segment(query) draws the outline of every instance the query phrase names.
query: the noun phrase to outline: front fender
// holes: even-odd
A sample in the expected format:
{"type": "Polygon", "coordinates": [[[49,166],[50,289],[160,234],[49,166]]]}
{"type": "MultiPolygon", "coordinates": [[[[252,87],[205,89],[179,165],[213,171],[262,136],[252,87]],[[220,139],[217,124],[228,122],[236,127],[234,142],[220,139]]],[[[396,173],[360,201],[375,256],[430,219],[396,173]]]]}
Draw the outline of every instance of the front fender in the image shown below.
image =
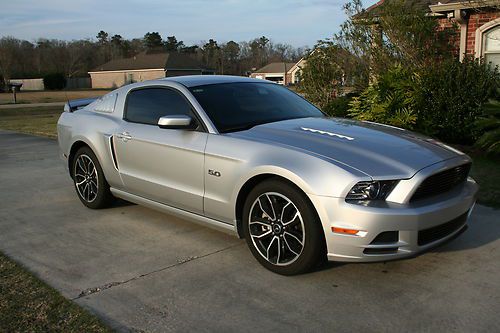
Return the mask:
{"type": "Polygon", "coordinates": [[[207,144],[205,161],[206,173],[204,206],[206,215],[225,222],[234,224],[236,219],[235,212],[236,203],[241,190],[246,183],[253,178],[260,175],[274,175],[282,177],[292,182],[307,194],[334,197],[340,197],[358,181],[362,179],[369,180],[365,174],[358,174],[351,170],[347,170],[325,159],[303,152],[279,146],[221,135],[210,135],[207,144]],[[209,170],[218,172],[219,177],[215,177],[210,174],[209,170]]]}
{"type": "Polygon", "coordinates": [[[291,182],[301,189],[304,193],[313,193],[313,189],[311,187],[302,177],[295,173],[290,170],[280,166],[272,165],[261,165],[263,166],[258,166],[250,170],[247,174],[243,175],[237,182],[231,196],[231,202],[236,203],[237,198],[243,187],[250,181],[256,177],[259,177],[263,175],[275,176],[284,178],[291,182]]]}

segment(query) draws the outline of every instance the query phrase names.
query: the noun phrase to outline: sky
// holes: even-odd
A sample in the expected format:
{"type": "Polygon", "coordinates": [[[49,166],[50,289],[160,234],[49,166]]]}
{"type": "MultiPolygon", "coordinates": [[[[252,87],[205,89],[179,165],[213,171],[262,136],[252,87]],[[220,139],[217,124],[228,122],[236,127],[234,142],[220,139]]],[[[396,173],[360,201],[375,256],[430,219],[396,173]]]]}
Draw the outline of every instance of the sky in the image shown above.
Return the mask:
{"type": "MultiPolygon", "coordinates": [[[[31,41],[41,38],[54,38],[68,40],[76,39],[95,38],[98,31],[103,30],[111,35],[119,34],[125,38],[140,38],[147,32],[159,31],[163,38],[174,35],[186,44],[197,44],[212,38],[220,42],[235,41],[245,41],[264,35],[275,42],[289,43],[297,47],[314,45],[317,40],[329,37],[339,30],[339,26],[346,19],[341,6],[348,0],[83,0],[0,0],[0,37],[10,36],[31,41]]],[[[363,0],[366,7],[373,4],[376,0],[363,0]]]]}

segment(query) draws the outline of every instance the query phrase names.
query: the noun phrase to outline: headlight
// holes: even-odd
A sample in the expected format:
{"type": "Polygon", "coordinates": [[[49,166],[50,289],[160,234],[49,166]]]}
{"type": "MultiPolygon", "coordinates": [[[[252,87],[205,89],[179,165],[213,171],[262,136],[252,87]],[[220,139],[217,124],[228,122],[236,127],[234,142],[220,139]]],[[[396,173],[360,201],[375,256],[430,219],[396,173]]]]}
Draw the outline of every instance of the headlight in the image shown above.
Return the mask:
{"type": "Polygon", "coordinates": [[[346,200],[385,200],[390,193],[396,185],[397,181],[393,180],[388,181],[363,181],[358,183],[351,189],[346,197],[346,200]]]}

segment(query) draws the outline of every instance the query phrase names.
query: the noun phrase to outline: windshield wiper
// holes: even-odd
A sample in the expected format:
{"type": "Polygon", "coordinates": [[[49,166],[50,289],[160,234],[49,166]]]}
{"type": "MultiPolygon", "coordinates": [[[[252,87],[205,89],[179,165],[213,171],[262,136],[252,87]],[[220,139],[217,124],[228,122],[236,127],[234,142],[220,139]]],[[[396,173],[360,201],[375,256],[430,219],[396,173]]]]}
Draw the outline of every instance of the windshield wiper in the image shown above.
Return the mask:
{"type": "Polygon", "coordinates": [[[253,123],[242,125],[231,127],[224,129],[223,133],[237,132],[240,131],[248,130],[258,125],[260,125],[268,122],[255,122],[257,123],[253,123]]]}
{"type": "Polygon", "coordinates": [[[247,130],[259,125],[271,123],[288,120],[295,119],[308,118],[310,117],[298,116],[300,117],[283,118],[271,120],[268,120],[241,125],[227,128],[220,132],[224,133],[235,132],[247,130]]]}

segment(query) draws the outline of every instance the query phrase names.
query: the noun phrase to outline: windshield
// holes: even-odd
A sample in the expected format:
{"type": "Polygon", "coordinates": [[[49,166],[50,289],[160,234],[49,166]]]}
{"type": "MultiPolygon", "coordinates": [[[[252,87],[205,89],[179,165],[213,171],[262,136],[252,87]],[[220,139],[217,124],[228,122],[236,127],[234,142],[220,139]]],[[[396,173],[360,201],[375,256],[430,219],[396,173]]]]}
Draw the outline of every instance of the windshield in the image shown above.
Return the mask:
{"type": "Polygon", "coordinates": [[[253,83],[230,83],[207,85],[192,87],[190,90],[215,125],[219,132],[224,133],[248,129],[256,125],[288,119],[312,117],[324,117],[323,113],[310,103],[288,89],[277,84],[253,83]]]}

